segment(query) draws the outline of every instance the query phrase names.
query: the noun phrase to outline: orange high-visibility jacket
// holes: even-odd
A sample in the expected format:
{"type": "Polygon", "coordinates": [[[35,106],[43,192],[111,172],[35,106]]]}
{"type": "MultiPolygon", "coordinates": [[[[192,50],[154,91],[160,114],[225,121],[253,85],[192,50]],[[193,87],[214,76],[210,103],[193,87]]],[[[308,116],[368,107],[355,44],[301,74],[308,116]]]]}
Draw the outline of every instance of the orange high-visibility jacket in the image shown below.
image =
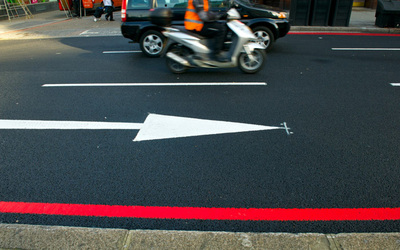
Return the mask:
{"type": "MultiPolygon", "coordinates": [[[[186,29],[189,30],[194,30],[199,31],[203,28],[204,24],[204,23],[200,18],[193,3],[194,0],[189,0],[187,8],[185,14],[185,19],[184,24],[186,29]]],[[[204,11],[208,13],[209,7],[208,0],[203,0],[204,5],[202,6],[204,11]]]]}

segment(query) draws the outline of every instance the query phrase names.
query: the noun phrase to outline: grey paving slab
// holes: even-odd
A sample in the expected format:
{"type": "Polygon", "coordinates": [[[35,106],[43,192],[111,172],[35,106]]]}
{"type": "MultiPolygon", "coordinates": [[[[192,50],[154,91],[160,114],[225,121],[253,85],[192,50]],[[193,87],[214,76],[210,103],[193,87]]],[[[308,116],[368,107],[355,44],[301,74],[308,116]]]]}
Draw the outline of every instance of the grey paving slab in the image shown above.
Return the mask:
{"type": "Polygon", "coordinates": [[[286,249],[313,250],[360,249],[400,249],[400,233],[356,233],[328,234],[306,233],[301,234],[279,233],[245,233],[223,232],[179,231],[155,230],[135,230],[91,228],[48,226],[22,225],[11,224],[0,224],[0,249],[286,249]]]}
{"type": "Polygon", "coordinates": [[[46,226],[18,225],[6,224],[0,224],[0,248],[9,249],[122,249],[128,231],[119,229],[107,229],[85,228],[64,227],[52,226],[54,227],[46,226]]]}

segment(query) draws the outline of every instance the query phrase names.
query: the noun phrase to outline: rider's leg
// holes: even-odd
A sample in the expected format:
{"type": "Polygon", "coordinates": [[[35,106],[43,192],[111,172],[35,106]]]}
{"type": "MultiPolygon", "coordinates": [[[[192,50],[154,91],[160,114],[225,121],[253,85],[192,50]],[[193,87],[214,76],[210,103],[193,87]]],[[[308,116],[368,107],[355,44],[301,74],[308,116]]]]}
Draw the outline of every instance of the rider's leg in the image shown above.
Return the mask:
{"type": "Polygon", "coordinates": [[[220,61],[227,61],[226,58],[222,58],[220,54],[221,51],[223,47],[226,34],[227,30],[226,25],[225,23],[215,22],[206,22],[204,25],[203,29],[199,32],[199,34],[207,37],[212,38],[212,45],[210,48],[211,52],[210,57],[213,59],[220,61]]]}

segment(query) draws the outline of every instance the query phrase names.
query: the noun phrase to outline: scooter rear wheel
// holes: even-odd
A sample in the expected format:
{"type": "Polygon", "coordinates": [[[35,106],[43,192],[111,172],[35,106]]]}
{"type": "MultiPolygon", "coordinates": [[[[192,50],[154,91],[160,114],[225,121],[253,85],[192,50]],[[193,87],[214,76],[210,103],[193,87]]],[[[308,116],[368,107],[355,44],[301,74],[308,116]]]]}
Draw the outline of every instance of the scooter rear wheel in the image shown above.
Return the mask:
{"type": "Polygon", "coordinates": [[[259,49],[255,49],[252,53],[252,55],[254,58],[254,60],[251,60],[249,56],[245,53],[241,53],[238,58],[238,67],[245,73],[251,74],[254,73],[258,72],[263,66],[266,60],[266,55],[264,50],[259,49]]]}
{"type": "MultiPolygon", "coordinates": [[[[187,71],[188,67],[183,65],[176,61],[172,59],[167,57],[166,60],[167,67],[168,67],[170,71],[176,74],[181,74],[187,71]]],[[[186,53],[184,51],[181,47],[177,46],[173,46],[172,48],[168,50],[168,52],[172,52],[179,56],[185,56],[186,53]]]]}
{"type": "Polygon", "coordinates": [[[166,60],[167,66],[172,73],[179,74],[185,73],[187,69],[187,67],[179,63],[172,59],[168,58],[166,60]]]}

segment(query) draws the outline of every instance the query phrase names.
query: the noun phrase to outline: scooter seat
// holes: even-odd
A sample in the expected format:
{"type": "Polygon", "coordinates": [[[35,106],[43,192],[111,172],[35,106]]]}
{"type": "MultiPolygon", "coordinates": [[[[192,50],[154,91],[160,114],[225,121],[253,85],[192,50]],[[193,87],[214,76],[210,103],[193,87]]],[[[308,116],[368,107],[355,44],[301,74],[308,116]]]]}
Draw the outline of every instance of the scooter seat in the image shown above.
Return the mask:
{"type": "Polygon", "coordinates": [[[198,33],[191,31],[190,31],[184,28],[186,27],[182,26],[172,26],[172,28],[178,29],[180,32],[185,33],[192,36],[196,37],[202,40],[205,39],[207,39],[207,37],[199,35],[198,33]]]}

